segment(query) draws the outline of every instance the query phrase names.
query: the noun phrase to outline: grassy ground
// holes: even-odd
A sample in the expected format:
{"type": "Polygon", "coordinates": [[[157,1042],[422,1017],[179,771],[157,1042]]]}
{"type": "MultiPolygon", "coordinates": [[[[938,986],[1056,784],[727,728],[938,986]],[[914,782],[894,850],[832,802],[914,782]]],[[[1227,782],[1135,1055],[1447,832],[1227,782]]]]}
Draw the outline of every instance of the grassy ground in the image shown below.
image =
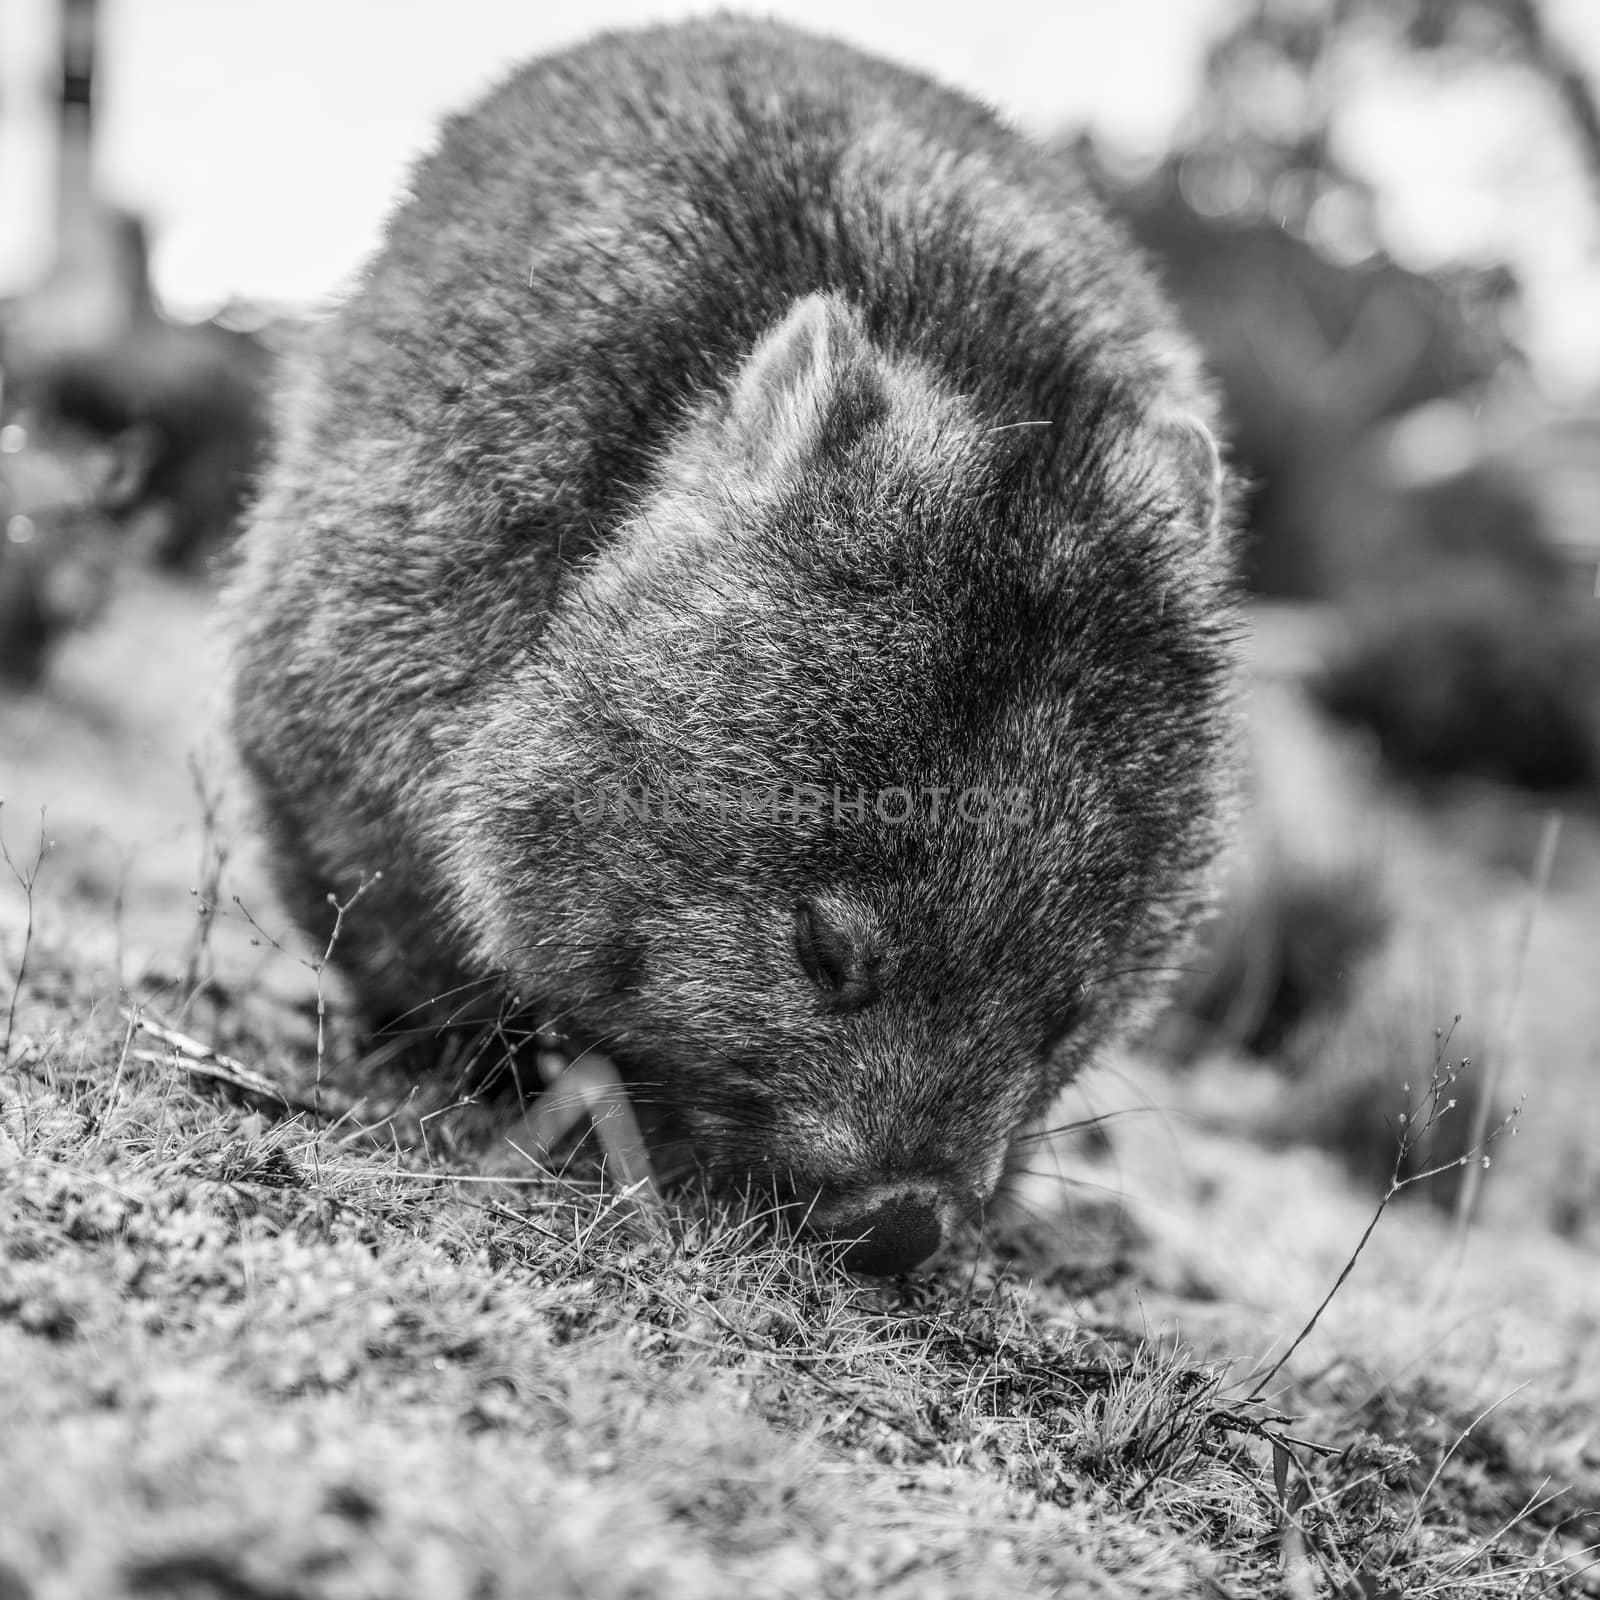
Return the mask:
{"type": "Polygon", "coordinates": [[[1543,823],[1486,795],[1462,803],[1445,830],[1377,791],[1353,751],[1328,746],[1281,688],[1260,694],[1260,835],[1318,867],[1361,858],[1393,907],[1394,928],[1295,1077],[1213,1040],[1184,1065],[1130,1055],[1090,1075],[1033,1143],[1009,1213],[929,1277],[885,1286],[841,1274],[725,1218],[712,1222],[645,1211],[576,1170],[557,1181],[534,1172],[483,1109],[354,1074],[332,984],[297,950],[262,887],[224,768],[204,738],[216,676],[203,596],[138,579],[101,632],[72,642],[42,695],[0,701],[0,829],[22,878],[34,867],[40,805],[52,844],[29,891],[0,876],[0,1597],[1069,1595],[1094,1597],[1600,1594],[1587,1551],[1600,1538],[1599,1003],[1592,993],[1600,845],[1578,820],[1563,823],[1548,884],[1529,882],[1543,823]],[[1380,1141],[1387,1172],[1400,1109],[1461,1051],[1435,1045],[1434,1025],[1462,1021],[1491,1043],[1503,1101],[1528,1095],[1517,1134],[1494,1145],[1478,1219],[1463,1240],[1447,1212],[1402,1193],[1305,1340],[1276,1366],[1342,1272],[1372,1216],[1382,1186],[1349,1160],[1351,1140],[1380,1141]],[[224,1086],[228,1061],[308,1097],[320,1079],[322,1116],[224,1086]],[[1357,1133],[1323,1137],[1353,1100],[1380,1109],[1357,1133]]]}

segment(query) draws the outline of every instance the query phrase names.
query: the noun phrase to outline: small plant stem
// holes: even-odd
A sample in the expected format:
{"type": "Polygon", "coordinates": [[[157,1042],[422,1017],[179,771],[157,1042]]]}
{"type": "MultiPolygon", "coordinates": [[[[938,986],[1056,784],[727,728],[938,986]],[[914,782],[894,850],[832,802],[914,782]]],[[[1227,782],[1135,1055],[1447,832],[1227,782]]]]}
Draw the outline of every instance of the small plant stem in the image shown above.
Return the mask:
{"type": "MultiPolygon", "coordinates": [[[[1536,856],[1534,874],[1522,915],[1514,961],[1512,983],[1501,1025],[1499,1048],[1491,1051],[1481,1091],[1475,1104],[1467,1149],[1480,1148],[1486,1136],[1491,1112],[1496,1101],[1504,1062],[1513,1049],[1514,1028],[1524,985],[1528,956],[1538,911],[1549,886],[1564,815],[1559,809],[1549,811],[1545,819],[1536,856]]],[[[1467,1235],[1481,1184],[1482,1164],[1469,1163],[1458,1193],[1454,1222],[1456,1237],[1452,1277],[1465,1254],[1467,1235]]]]}
{"type": "Polygon", "coordinates": [[[39,843],[32,866],[25,870],[17,867],[0,835],[0,856],[24,892],[26,917],[21,951],[9,998],[4,1042],[0,1052],[0,1066],[9,1065],[13,1046],[16,1017],[29,959],[34,929],[34,887],[49,846],[46,836],[45,813],[41,808],[39,843]]]}
{"type": "Polygon", "coordinates": [[[1391,1180],[1361,1236],[1330,1289],[1289,1346],[1256,1384],[1246,1399],[1247,1404],[1260,1399],[1267,1387],[1314,1329],[1323,1313],[1349,1277],[1390,1202],[1405,1184],[1391,1180]]]}
{"type": "Polygon", "coordinates": [[[184,977],[180,1015],[186,1014],[200,990],[210,964],[210,946],[222,879],[228,859],[228,850],[220,842],[219,810],[221,796],[207,787],[205,774],[198,759],[191,753],[188,762],[191,784],[200,808],[202,827],[198,885],[194,892],[197,900],[197,924],[190,942],[184,977]]]}
{"type": "Polygon", "coordinates": [[[1246,1404],[1259,1400],[1270,1383],[1314,1329],[1326,1309],[1350,1275],[1391,1201],[1404,1190],[1460,1167],[1482,1166],[1489,1159],[1484,1152],[1514,1124],[1521,1107],[1514,1108],[1493,1130],[1486,1130],[1464,1153],[1421,1171],[1406,1173],[1406,1163],[1414,1150],[1425,1149],[1428,1136],[1440,1118],[1456,1107],[1455,1098],[1445,1099],[1457,1073],[1444,1067],[1443,1058],[1454,1029],[1439,1035],[1434,1068],[1419,1102],[1402,1116],[1393,1166],[1387,1186],[1363,1232],[1333,1284],[1285,1352],[1260,1379],[1246,1399],[1246,1404]]]}

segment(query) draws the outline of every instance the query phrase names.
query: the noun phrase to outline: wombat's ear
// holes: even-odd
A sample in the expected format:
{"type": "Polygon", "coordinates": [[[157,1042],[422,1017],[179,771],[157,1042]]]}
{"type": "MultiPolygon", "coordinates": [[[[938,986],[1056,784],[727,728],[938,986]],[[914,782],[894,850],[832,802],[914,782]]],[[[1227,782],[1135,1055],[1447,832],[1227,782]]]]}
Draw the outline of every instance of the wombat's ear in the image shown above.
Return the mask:
{"type": "Polygon", "coordinates": [[[781,324],[758,343],[735,378],[726,422],[737,452],[753,466],[763,467],[792,465],[821,450],[847,448],[888,406],[867,337],[855,313],[836,295],[818,293],[799,298],[781,324]]]}
{"type": "Polygon", "coordinates": [[[1207,538],[1217,538],[1222,523],[1224,470],[1218,444],[1210,428],[1199,418],[1188,412],[1172,412],[1161,415],[1155,422],[1161,447],[1176,464],[1186,499],[1195,509],[1195,520],[1207,538]]]}

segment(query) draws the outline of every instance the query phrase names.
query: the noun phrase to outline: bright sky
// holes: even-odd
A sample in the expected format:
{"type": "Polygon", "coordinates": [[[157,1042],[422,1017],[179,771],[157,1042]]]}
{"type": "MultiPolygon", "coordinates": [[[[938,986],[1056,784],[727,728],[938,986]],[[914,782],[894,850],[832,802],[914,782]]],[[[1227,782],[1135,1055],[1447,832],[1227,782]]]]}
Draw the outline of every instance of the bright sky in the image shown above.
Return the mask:
{"type": "MultiPolygon", "coordinates": [[[[157,290],[177,314],[202,315],[232,294],[304,304],[334,293],[366,253],[395,188],[442,112],[460,107],[519,59],[597,29],[708,10],[679,0],[424,0],[102,0],[104,31],[97,83],[102,184],[114,198],[147,214],[155,229],[157,290]]],[[[1582,205],[1582,177],[1533,95],[1502,84],[1422,80],[1352,83],[1348,152],[1382,179],[1395,232],[1422,260],[1461,250],[1510,250],[1533,287],[1532,343],[1550,380],[1561,389],[1600,382],[1600,231],[1582,205]]],[[[1207,37],[1230,0],[776,0],[772,12],[922,67],[983,97],[1038,131],[1086,121],[1124,145],[1159,148],[1188,102],[1207,37]]],[[[53,92],[54,0],[0,0],[0,295],[25,286],[47,258],[49,97],[53,92]]],[[[1600,68],[1600,2],[1546,0],[1555,25],[1600,68]]]]}

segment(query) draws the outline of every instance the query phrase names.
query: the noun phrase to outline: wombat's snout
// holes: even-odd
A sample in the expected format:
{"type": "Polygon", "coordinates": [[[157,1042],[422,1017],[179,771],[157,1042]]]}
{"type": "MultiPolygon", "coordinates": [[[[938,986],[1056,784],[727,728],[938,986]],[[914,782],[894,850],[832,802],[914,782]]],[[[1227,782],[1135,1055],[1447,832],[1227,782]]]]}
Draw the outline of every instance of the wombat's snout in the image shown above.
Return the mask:
{"type": "Polygon", "coordinates": [[[848,1243],[841,1259],[848,1270],[875,1275],[893,1275],[911,1270],[931,1256],[942,1244],[946,1231],[943,1216],[947,1208],[938,1192],[930,1186],[915,1184],[885,1184],[816,1206],[807,1217],[803,1229],[812,1235],[848,1243]]]}

